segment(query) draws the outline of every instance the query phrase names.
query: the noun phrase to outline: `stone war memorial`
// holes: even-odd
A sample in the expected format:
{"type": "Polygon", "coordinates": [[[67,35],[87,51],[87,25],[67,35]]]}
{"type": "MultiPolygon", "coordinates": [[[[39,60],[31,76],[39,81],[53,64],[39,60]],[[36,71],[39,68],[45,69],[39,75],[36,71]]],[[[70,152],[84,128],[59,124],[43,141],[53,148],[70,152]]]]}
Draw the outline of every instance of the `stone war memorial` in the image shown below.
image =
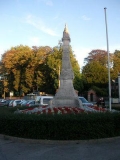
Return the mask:
{"type": "Polygon", "coordinates": [[[55,96],[51,102],[50,107],[65,107],[63,106],[70,107],[78,107],[83,109],[82,102],[78,99],[78,95],[77,95],[73,86],[74,73],[73,72],[70,60],[70,37],[67,26],[66,24],[64,29],[62,41],[63,43],[62,47],[63,51],[62,56],[62,64],[60,76],[60,86],[55,96]]]}
{"type": "Polygon", "coordinates": [[[95,105],[87,106],[86,104],[82,104],[82,102],[79,98],[78,95],[75,90],[73,84],[74,75],[70,59],[70,37],[67,26],[66,24],[63,33],[62,42],[62,63],[60,77],[59,75],[60,86],[57,90],[56,94],[50,100],[48,105],[42,106],[38,104],[38,106],[34,108],[34,107],[30,109],[29,108],[25,110],[18,110],[14,112],[16,113],[35,114],[67,114],[77,114],[81,113],[98,112],[105,112],[108,110],[106,109],[95,105]]]}

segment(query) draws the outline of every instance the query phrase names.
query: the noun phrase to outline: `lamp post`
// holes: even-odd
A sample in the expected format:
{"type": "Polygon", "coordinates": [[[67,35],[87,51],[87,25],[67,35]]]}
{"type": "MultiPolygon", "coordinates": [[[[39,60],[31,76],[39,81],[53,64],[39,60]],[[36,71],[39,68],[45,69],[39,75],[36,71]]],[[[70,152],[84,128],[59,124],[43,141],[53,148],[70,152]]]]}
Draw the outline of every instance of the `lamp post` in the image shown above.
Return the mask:
{"type": "Polygon", "coordinates": [[[6,86],[6,82],[7,78],[6,76],[9,74],[7,73],[0,76],[0,81],[2,81],[3,87],[3,97],[5,100],[6,96],[6,88],[5,90],[6,86]]]}
{"type": "MultiPolygon", "coordinates": [[[[57,72],[58,76],[58,90],[60,87],[60,65],[58,65],[58,74],[57,72]]],[[[52,69],[55,71],[57,71],[57,69],[55,68],[52,69]]]]}
{"type": "Polygon", "coordinates": [[[109,109],[111,112],[111,87],[110,74],[110,63],[109,52],[109,48],[108,35],[107,22],[106,9],[108,8],[104,8],[105,15],[105,19],[106,31],[106,35],[107,47],[108,61],[108,74],[109,88],[109,109]]]}

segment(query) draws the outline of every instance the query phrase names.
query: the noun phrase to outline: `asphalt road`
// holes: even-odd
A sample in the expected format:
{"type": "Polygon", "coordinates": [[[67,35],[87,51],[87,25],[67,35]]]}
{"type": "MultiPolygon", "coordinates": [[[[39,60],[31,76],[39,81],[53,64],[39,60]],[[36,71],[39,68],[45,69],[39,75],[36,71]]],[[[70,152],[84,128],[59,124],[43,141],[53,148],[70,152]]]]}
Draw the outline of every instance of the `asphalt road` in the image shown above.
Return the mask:
{"type": "Polygon", "coordinates": [[[38,143],[37,141],[33,141],[32,143],[28,140],[27,142],[14,139],[6,138],[5,139],[0,137],[0,160],[120,160],[120,137],[107,139],[98,140],[82,141],[68,141],[64,142],[54,141],[43,141],[38,143]]]}

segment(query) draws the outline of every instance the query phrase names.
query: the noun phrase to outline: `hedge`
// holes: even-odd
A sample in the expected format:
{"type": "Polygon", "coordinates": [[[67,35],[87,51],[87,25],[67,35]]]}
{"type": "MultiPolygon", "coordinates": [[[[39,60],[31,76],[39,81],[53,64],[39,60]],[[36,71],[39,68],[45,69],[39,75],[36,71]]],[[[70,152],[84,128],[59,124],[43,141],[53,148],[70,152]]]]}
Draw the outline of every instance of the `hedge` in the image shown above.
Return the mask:
{"type": "Polygon", "coordinates": [[[0,108],[0,134],[4,134],[6,135],[25,138],[35,139],[39,139],[60,140],[86,140],[91,139],[106,138],[111,137],[120,136],[120,113],[92,113],[88,114],[84,113],[75,115],[76,114],[54,115],[38,115],[14,114],[14,112],[15,108],[10,109],[6,108],[0,108]]]}

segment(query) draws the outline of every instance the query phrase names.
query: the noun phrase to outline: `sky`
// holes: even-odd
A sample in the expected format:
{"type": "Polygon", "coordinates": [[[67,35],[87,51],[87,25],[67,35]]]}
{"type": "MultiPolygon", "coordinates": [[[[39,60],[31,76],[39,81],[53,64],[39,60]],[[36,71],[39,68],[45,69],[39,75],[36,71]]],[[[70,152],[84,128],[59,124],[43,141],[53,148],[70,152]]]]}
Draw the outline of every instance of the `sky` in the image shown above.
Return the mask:
{"type": "Polygon", "coordinates": [[[104,8],[106,7],[107,22],[109,51],[113,52],[116,50],[120,50],[120,0],[99,0],[101,1],[95,0],[0,0],[0,55],[4,54],[6,50],[10,50],[12,46],[13,47],[21,45],[26,45],[30,47],[35,46],[48,46],[53,47],[57,46],[62,38],[65,24],[67,24],[71,40],[70,44],[78,62],[81,69],[84,65],[84,60],[88,55],[93,49],[100,49],[107,50],[106,34],[105,15],[104,8]]]}

